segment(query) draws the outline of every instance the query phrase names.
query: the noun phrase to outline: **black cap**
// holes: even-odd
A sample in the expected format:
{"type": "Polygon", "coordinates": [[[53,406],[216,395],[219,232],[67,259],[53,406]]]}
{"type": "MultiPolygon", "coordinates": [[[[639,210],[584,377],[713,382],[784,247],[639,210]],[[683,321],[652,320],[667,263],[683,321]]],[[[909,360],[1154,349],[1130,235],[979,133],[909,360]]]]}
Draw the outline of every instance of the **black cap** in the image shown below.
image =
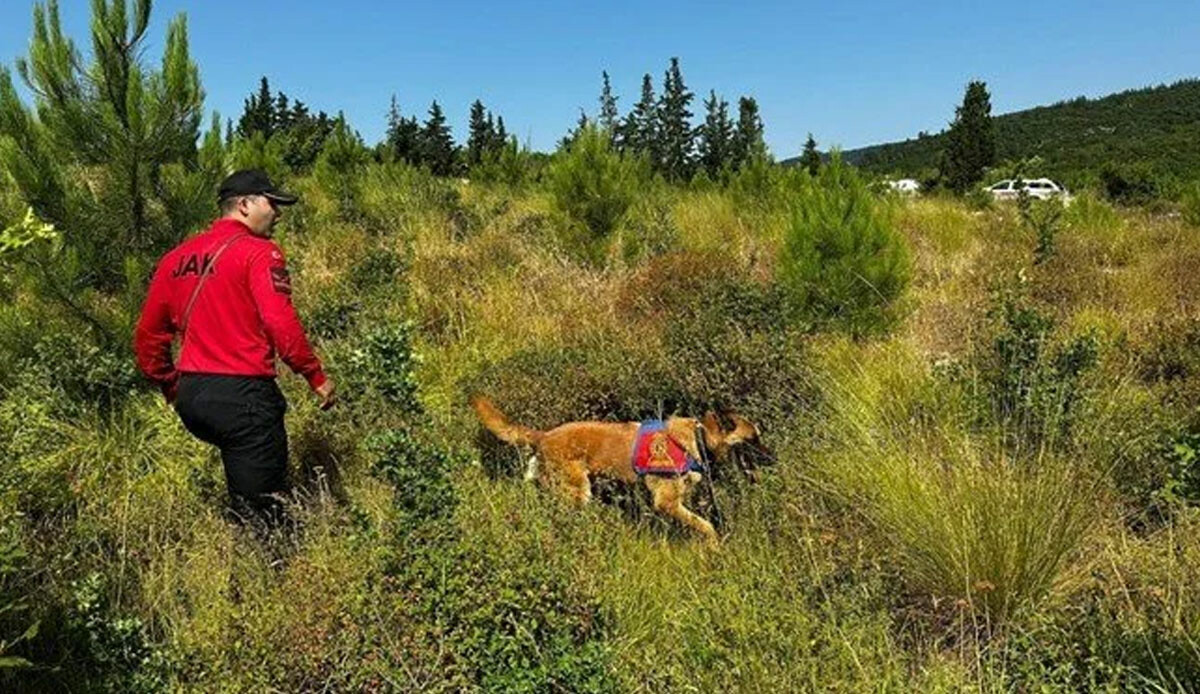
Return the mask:
{"type": "Polygon", "coordinates": [[[238,170],[227,177],[219,186],[218,201],[234,196],[251,195],[263,195],[278,204],[283,205],[290,205],[298,202],[298,196],[279,190],[274,186],[265,172],[257,169],[238,170]]]}

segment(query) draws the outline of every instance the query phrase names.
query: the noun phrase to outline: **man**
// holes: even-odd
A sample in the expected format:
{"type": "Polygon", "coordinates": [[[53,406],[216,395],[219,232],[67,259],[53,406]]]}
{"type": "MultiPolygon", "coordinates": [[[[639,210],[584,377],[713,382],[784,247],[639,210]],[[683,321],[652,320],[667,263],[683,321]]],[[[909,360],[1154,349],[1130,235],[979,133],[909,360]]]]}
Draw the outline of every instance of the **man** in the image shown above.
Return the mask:
{"type": "Polygon", "coordinates": [[[160,387],[190,433],[220,449],[233,510],[240,515],[261,514],[270,522],[280,519],[279,494],[287,491],[287,439],[283,421],[287,405],[274,379],[276,354],[295,372],[305,378],[325,409],[335,403],[334,386],[312,351],[291,301],[291,285],[283,253],[271,237],[283,206],[293,205],[298,199],[275,188],[262,170],[241,170],[230,175],[220,186],[218,198],[221,217],[207,230],[181,243],[160,259],[133,337],[137,361],[142,372],[160,387]],[[181,342],[178,365],[173,364],[171,346],[177,336],[181,342]]]}

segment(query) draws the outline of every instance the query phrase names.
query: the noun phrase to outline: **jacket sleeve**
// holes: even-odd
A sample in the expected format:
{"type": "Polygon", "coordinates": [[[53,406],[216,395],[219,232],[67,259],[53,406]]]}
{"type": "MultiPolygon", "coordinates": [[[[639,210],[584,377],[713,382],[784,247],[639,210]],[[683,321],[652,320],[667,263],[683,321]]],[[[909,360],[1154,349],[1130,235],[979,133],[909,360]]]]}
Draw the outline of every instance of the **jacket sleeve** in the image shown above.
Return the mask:
{"type": "Polygon", "coordinates": [[[179,374],[173,362],[171,351],[171,345],[177,329],[170,315],[170,296],[167,278],[167,262],[161,261],[151,281],[142,311],[134,332],[134,348],[137,364],[142,373],[159,387],[169,402],[174,400],[179,374]]]}
{"type": "Polygon", "coordinates": [[[294,372],[304,377],[313,389],[320,387],[326,380],[321,363],[312,350],[292,303],[290,278],[282,252],[275,243],[270,242],[251,252],[248,260],[249,286],[260,317],[264,325],[268,338],[279,356],[294,372]]]}

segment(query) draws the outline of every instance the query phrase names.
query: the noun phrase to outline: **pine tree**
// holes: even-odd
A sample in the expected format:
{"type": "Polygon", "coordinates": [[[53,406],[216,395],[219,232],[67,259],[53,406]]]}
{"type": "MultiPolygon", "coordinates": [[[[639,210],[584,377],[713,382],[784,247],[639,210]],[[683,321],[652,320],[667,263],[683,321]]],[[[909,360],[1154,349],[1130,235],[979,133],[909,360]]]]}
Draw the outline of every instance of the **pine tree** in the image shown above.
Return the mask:
{"type": "Polygon", "coordinates": [[[658,153],[658,168],[668,179],[678,181],[690,179],[694,166],[694,134],[690,121],[693,114],[687,109],[694,96],[684,85],[678,58],[672,57],[664,78],[663,93],[659,100],[656,112],[658,153]]]}
{"type": "Polygon", "coordinates": [[[480,162],[490,143],[492,133],[489,125],[487,113],[481,101],[477,99],[472,103],[470,108],[468,142],[467,140],[467,166],[475,166],[480,162]]]}
{"type": "MultiPolygon", "coordinates": [[[[115,290],[127,284],[126,261],[159,252],[204,221],[166,211],[167,206],[200,189],[212,195],[197,145],[203,100],[198,69],[189,54],[186,19],[181,15],[168,23],[161,62],[157,69],[144,65],[151,1],[92,2],[92,64],[86,65],[74,42],[63,34],[56,0],[35,5],[28,59],[18,59],[15,68],[33,95],[34,105],[28,108],[16,93],[9,70],[0,65],[0,169],[38,217],[62,230],[63,256],[36,265],[40,293],[111,338],[114,334],[88,309],[84,289],[115,290]]],[[[210,134],[205,145],[219,144],[219,134],[210,134]]]]}
{"type": "Polygon", "coordinates": [[[704,101],[706,113],[705,123],[699,128],[699,161],[702,168],[711,179],[717,179],[727,167],[732,168],[733,162],[733,146],[734,134],[733,125],[728,112],[728,103],[723,99],[719,99],[714,91],[710,90],[710,97],[704,101]]]}
{"type": "Polygon", "coordinates": [[[985,169],[994,164],[996,147],[991,115],[990,97],[983,81],[972,81],[967,85],[962,105],[956,109],[955,119],[951,124],[948,132],[942,175],[948,187],[961,194],[982,179],[985,169]]]}
{"type": "Polygon", "coordinates": [[[811,133],[809,133],[800,160],[800,165],[808,170],[810,176],[816,176],[819,171],[821,163],[821,158],[817,148],[817,144],[811,133]]]}
{"type": "Polygon", "coordinates": [[[596,126],[587,115],[582,106],[579,110],[579,115],[575,127],[568,132],[558,143],[558,148],[564,150],[570,149],[582,132],[589,128],[593,128],[596,126]]]}
{"type": "Polygon", "coordinates": [[[402,161],[415,165],[420,164],[421,156],[419,144],[420,134],[420,127],[415,118],[406,118],[402,116],[395,96],[393,94],[388,116],[384,145],[391,158],[396,161],[402,161]]]}
{"type": "Polygon", "coordinates": [[[275,116],[274,101],[272,97],[267,77],[263,76],[260,80],[260,87],[258,92],[249,96],[244,102],[244,108],[237,127],[237,135],[247,139],[257,133],[262,133],[267,139],[273,134],[276,120],[275,116]]]}
{"type": "Polygon", "coordinates": [[[493,131],[493,138],[490,149],[493,151],[497,151],[507,146],[508,136],[502,116],[497,116],[496,125],[493,131]]]}
{"type": "Polygon", "coordinates": [[[621,150],[645,156],[652,161],[657,161],[657,127],[655,116],[657,100],[654,91],[651,75],[647,73],[643,76],[641,96],[621,126],[621,136],[619,140],[621,150]]]}
{"type": "Polygon", "coordinates": [[[273,132],[279,132],[288,130],[293,123],[292,118],[292,114],[287,95],[281,91],[276,94],[273,104],[272,115],[273,132]]]}
{"type": "Polygon", "coordinates": [[[597,124],[609,133],[611,137],[616,138],[618,118],[617,98],[612,93],[609,75],[606,71],[602,71],[603,86],[600,98],[600,109],[597,124]]]}
{"type": "Polygon", "coordinates": [[[446,123],[446,119],[438,102],[434,99],[429,110],[429,116],[421,128],[419,140],[419,150],[421,154],[421,164],[428,166],[433,174],[440,176],[450,176],[454,171],[455,147],[450,128],[446,123]]]}
{"type": "Polygon", "coordinates": [[[753,97],[740,97],[739,102],[739,113],[734,141],[734,156],[735,168],[740,168],[754,161],[766,158],[767,154],[763,133],[763,124],[760,117],[757,102],[753,97]]]}

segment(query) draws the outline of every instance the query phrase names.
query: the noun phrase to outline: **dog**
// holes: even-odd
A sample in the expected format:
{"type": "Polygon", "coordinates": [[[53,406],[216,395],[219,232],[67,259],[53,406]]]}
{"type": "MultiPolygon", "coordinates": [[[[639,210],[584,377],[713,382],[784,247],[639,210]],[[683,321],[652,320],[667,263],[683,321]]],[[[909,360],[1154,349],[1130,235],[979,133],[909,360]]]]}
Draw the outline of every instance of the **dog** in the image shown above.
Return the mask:
{"type": "MultiPolygon", "coordinates": [[[[563,424],[547,431],[538,431],[512,422],[486,397],[475,395],[469,401],[483,425],[500,440],[513,445],[533,447],[535,453],[529,459],[525,477],[558,487],[579,505],[586,504],[592,497],[592,476],[600,476],[614,479],[633,485],[642,480],[651,493],[654,509],[697,531],[710,543],[715,543],[719,536],[711,523],[684,506],[690,493],[702,478],[701,473],[693,469],[677,473],[640,475],[634,464],[634,449],[641,424],[634,422],[579,421],[563,424]]],[[[709,412],[703,418],[669,417],[662,431],[694,460],[704,462],[708,453],[718,461],[726,459],[734,446],[748,446],[769,460],[774,456],[761,441],[757,427],[739,415],[727,415],[730,428],[724,428],[716,414],[709,412]],[[698,441],[697,431],[702,431],[702,441],[698,441]]],[[[665,455],[665,439],[660,438],[649,445],[650,462],[665,455]]]]}

